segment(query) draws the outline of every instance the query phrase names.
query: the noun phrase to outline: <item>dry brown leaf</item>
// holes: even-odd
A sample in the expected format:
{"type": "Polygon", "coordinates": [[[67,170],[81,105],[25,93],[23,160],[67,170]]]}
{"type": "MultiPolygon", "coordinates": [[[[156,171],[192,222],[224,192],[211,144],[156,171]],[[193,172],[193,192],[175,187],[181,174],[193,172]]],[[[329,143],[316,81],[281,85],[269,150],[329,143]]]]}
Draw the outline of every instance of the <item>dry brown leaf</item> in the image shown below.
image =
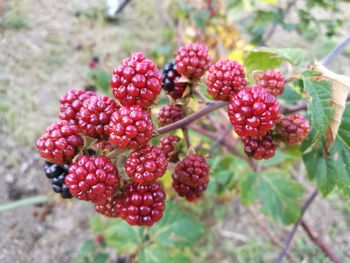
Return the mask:
{"type": "Polygon", "coordinates": [[[331,71],[320,63],[316,62],[314,66],[314,69],[320,72],[320,76],[317,76],[317,79],[329,81],[332,85],[331,87],[332,91],[332,107],[334,112],[331,120],[329,125],[326,130],[325,135],[326,150],[328,151],[333,146],[339,127],[341,123],[343,113],[345,109],[347,98],[349,94],[350,90],[350,77],[345,76],[337,74],[331,71]]]}

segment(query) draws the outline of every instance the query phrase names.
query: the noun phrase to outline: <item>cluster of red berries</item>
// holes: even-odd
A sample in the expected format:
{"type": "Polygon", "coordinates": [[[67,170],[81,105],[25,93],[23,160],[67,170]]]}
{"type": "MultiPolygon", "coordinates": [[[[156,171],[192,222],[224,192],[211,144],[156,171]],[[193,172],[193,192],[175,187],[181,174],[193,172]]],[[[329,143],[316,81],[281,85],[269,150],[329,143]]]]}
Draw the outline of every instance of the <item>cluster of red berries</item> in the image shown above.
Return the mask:
{"type": "Polygon", "coordinates": [[[273,70],[258,74],[256,86],[248,87],[243,66],[234,61],[224,59],[217,62],[209,68],[209,72],[206,81],[208,92],[215,100],[221,100],[228,101],[227,113],[235,131],[242,139],[245,152],[248,156],[258,160],[271,158],[274,154],[279,140],[287,144],[294,144],[305,140],[310,130],[308,120],[299,114],[294,114],[287,116],[280,115],[280,105],[277,96],[283,93],[285,84],[285,80],[283,76],[280,72],[273,70]]]}
{"type": "MultiPolygon", "coordinates": [[[[167,92],[178,98],[182,97],[180,85],[174,84],[182,73],[192,79],[197,79],[204,74],[209,65],[209,58],[206,47],[194,43],[179,49],[176,65],[180,73],[172,71],[174,68],[170,66],[165,75],[173,82],[166,81],[152,61],[141,53],[133,53],[130,58],[124,59],[114,71],[110,84],[114,96],[117,100],[88,91],[73,89],[69,90],[60,100],[59,121],[49,126],[36,145],[41,155],[48,163],[45,171],[53,182],[55,191],[61,193],[62,197],[68,198],[73,197],[93,203],[97,212],[109,217],[120,217],[132,225],[150,226],[162,218],[165,207],[165,193],[161,185],[157,180],[165,174],[169,162],[177,163],[173,177],[175,190],[181,195],[192,201],[200,197],[207,186],[209,178],[209,167],[204,158],[196,154],[189,155],[180,161],[178,147],[181,139],[174,135],[163,137],[158,146],[151,146],[150,141],[154,133],[151,109],[161,91],[162,85],[169,88],[167,92]],[[52,172],[48,164],[58,170],[52,172]],[[178,89],[171,88],[173,83],[178,89]],[[123,170],[119,165],[125,165],[123,170]]],[[[158,115],[160,125],[168,125],[185,117],[185,113],[181,105],[170,105],[163,108],[158,115]]]]}

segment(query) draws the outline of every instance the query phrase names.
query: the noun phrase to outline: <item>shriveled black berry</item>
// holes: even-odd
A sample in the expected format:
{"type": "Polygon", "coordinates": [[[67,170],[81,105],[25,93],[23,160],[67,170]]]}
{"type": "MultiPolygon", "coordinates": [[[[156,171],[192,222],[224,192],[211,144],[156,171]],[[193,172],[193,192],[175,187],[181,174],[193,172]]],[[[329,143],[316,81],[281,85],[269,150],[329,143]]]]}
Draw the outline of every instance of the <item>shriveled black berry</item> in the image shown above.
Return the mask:
{"type": "Polygon", "coordinates": [[[62,166],[48,162],[45,162],[44,166],[44,170],[46,175],[50,180],[52,187],[53,191],[60,194],[62,198],[68,199],[73,197],[69,191],[69,188],[65,185],[64,181],[66,176],[68,172],[68,166],[62,166]]]}
{"type": "Polygon", "coordinates": [[[172,62],[164,65],[162,73],[162,87],[166,93],[170,96],[175,100],[181,98],[183,94],[186,87],[185,83],[177,82],[181,77],[181,74],[178,73],[176,69],[175,61],[172,62]]]}
{"type": "Polygon", "coordinates": [[[64,168],[64,167],[49,162],[45,162],[44,169],[44,171],[47,177],[51,179],[52,178],[54,178],[65,172],[66,172],[64,168]]]}

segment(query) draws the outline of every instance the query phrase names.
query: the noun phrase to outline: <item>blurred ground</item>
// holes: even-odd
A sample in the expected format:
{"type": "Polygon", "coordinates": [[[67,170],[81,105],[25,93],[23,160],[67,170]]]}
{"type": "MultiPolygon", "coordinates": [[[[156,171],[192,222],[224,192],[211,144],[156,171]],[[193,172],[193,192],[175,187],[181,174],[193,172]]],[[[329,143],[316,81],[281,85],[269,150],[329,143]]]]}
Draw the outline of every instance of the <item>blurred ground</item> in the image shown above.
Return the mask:
{"type": "MultiPolygon", "coordinates": [[[[157,1],[147,0],[126,8],[119,24],[105,23],[102,17],[103,3],[91,0],[83,1],[75,0],[67,1],[42,0],[34,1],[6,1],[5,10],[13,10],[15,6],[21,13],[21,18],[12,17],[12,24],[0,28],[0,115],[0,140],[2,144],[0,152],[0,204],[34,195],[51,193],[49,184],[44,178],[42,170],[43,161],[39,157],[34,147],[36,139],[47,126],[57,118],[59,98],[70,87],[81,87],[87,83],[86,75],[88,61],[94,55],[99,56],[110,69],[131,52],[138,50],[147,52],[153,49],[163,33],[161,25],[166,23],[157,1]],[[150,10],[157,10],[156,15],[150,10]]],[[[0,213],[0,262],[72,262],[77,255],[81,243],[91,235],[88,229],[89,218],[95,213],[89,204],[82,202],[58,201],[51,206],[43,205],[39,207],[27,206],[0,213]]],[[[261,246],[273,257],[278,251],[268,242],[245,209],[233,202],[231,212],[217,225],[218,231],[215,241],[218,248],[214,248],[221,262],[240,262],[236,253],[240,249],[245,253],[255,253],[261,246]],[[239,240],[233,233],[244,235],[246,241],[239,240]]],[[[349,208],[335,195],[324,201],[319,198],[312,206],[306,217],[320,234],[327,236],[326,240],[345,256],[350,251],[349,208]]],[[[288,35],[290,42],[286,43],[278,31],[270,42],[279,47],[293,44],[316,51],[318,57],[328,50],[320,47],[328,43],[316,43],[313,50],[308,43],[301,43],[297,36],[288,35]]],[[[301,254],[305,248],[312,252],[312,245],[303,245],[303,241],[308,242],[303,233],[299,230],[296,247],[301,254]]],[[[335,67],[350,74],[349,58],[341,58],[335,67]]],[[[274,225],[281,240],[285,235],[284,228],[274,225]]],[[[16,13],[5,13],[5,16],[16,15],[16,13]]]]}

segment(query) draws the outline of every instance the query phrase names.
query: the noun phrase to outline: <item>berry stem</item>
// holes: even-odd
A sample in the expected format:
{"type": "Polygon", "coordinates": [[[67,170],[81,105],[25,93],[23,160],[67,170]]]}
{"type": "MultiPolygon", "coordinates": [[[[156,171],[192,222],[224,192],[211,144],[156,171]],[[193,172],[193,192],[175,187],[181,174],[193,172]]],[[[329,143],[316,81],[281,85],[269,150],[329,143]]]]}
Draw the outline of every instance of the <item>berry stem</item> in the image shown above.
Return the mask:
{"type": "Polygon", "coordinates": [[[183,127],[182,130],[186,145],[188,151],[191,147],[190,139],[189,135],[189,132],[187,127],[183,127]]]}

